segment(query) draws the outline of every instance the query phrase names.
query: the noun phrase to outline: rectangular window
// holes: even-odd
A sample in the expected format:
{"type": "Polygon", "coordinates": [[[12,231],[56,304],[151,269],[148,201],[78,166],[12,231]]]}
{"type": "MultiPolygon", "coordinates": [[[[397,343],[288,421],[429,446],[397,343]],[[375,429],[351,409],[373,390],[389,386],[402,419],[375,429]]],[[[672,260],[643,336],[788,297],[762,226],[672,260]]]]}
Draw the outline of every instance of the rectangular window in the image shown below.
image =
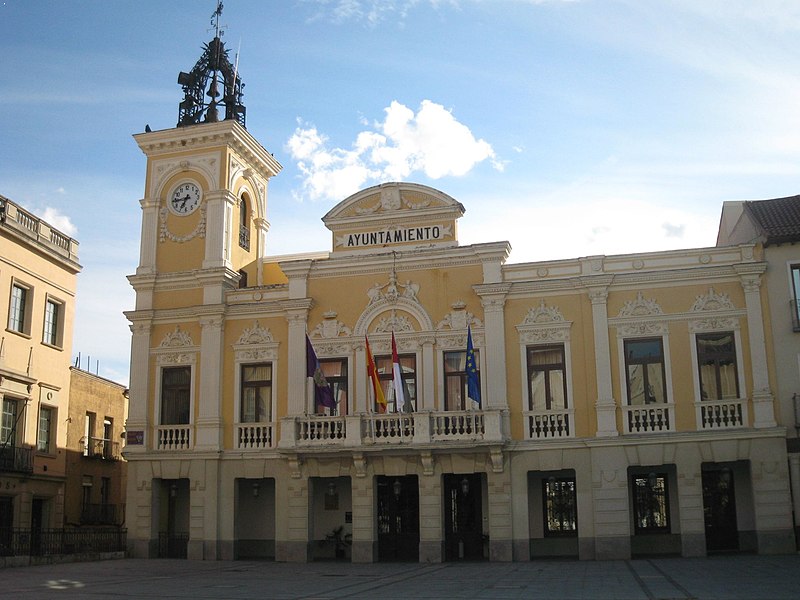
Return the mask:
{"type": "Polygon", "coordinates": [[[529,410],[540,410],[567,409],[567,386],[566,377],[565,354],[563,345],[549,345],[527,347],[527,357],[529,404],[529,410]]]}
{"type": "Polygon", "coordinates": [[[241,365],[241,406],[240,423],[260,423],[271,422],[272,374],[272,366],[269,362],[260,364],[241,365]]]}
{"type": "Polygon", "coordinates": [[[317,413],[335,415],[344,415],[348,414],[348,401],[347,394],[348,382],[347,359],[320,359],[320,367],[325,378],[332,392],[332,397],[336,403],[335,408],[330,408],[320,405],[315,407],[317,413]]]}
{"type": "Polygon", "coordinates": [[[8,329],[20,333],[27,333],[27,320],[29,290],[21,285],[13,284],[11,290],[10,307],[8,321],[8,329]]]}
{"type": "Polygon", "coordinates": [[[577,507],[576,486],[574,478],[561,478],[551,477],[543,481],[544,527],[545,537],[558,536],[577,536],[577,507]]]}
{"type": "Polygon", "coordinates": [[[103,457],[107,459],[112,459],[114,454],[113,451],[113,419],[106,417],[104,420],[103,428],[102,451],[103,457]]]}
{"type": "MultiPolygon", "coordinates": [[[[444,353],[444,368],[445,410],[452,411],[459,411],[466,410],[468,398],[466,368],[466,351],[453,351],[444,353]]],[[[479,367],[479,351],[474,349],[475,363],[479,367]]],[[[478,381],[480,386],[480,372],[478,372],[478,381]]]]}
{"type": "MultiPolygon", "coordinates": [[[[403,412],[412,412],[417,410],[416,397],[416,355],[402,355],[398,357],[400,365],[402,384],[406,406],[403,412]]],[[[387,404],[387,412],[397,412],[396,408],[393,381],[393,365],[391,355],[387,356],[375,357],[376,366],[380,381],[387,404]]]]}
{"type": "Polygon", "coordinates": [[[45,316],[43,332],[43,343],[53,346],[61,346],[60,331],[62,316],[62,305],[48,298],[45,305],[45,316]]]}
{"type": "Polygon", "coordinates": [[[111,480],[109,477],[101,477],[101,487],[100,491],[101,497],[101,504],[105,506],[109,504],[110,500],[110,496],[111,480]]]}
{"type": "Polygon", "coordinates": [[[670,532],[667,474],[663,473],[651,473],[644,475],[633,475],[632,480],[633,492],[634,526],[636,533],[670,532]]]}
{"type": "Polygon", "coordinates": [[[90,475],[83,475],[82,480],[82,508],[87,511],[91,502],[91,495],[93,484],[93,477],[90,475]]]}
{"type": "Polygon", "coordinates": [[[16,444],[16,428],[18,416],[18,402],[10,398],[3,398],[2,409],[2,418],[0,424],[0,445],[14,447],[16,444]]]}
{"type": "Polygon", "coordinates": [[[626,340],[624,344],[628,398],[629,405],[641,405],[667,402],[665,367],[664,360],[663,345],[661,337],[646,339],[626,340]]]}
{"type": "Polygon", "coordinates": [[[94,449],[95,439],[94,441],[95,430],[96,414],[92,412],[87,412],[85,417],[84,438],[84,447],[83,452],[84,456],[92,456],[94,453],[94,449]]]}
{"type": "Polygon", "coordinates": [[[171,367],[162,369],[161,394],[161,425],[189,424],[190,402],[191,368],[186,366],[184,367],[171,367]]]}
{"type": "Polygon", "coordinates": [[[48,453],[51,451],[51,443],[53,419],[54,409],[49,407],[40,407],[39,418],[39,423],[37,441],[37,451],[48,453]]]}
{"type": "Polygon", "coordinates": [[[733,332],[722,332],[697,335],[696,339],[699,375],[702,400],[723,400],[739,398],[739,391],[737,367],[735,337],[733,332]]]}

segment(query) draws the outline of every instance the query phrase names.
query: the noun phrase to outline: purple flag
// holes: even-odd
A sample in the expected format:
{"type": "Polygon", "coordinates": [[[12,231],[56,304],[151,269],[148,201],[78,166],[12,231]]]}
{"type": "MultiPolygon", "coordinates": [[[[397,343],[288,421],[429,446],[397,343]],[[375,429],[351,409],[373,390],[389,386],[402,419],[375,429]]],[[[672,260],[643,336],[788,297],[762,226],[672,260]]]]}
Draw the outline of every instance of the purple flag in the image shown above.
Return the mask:
{"type": "Polygon", "coordinates": [[[315,404],[324,406],[330,408],[336,408],[336,403],[332,395],[331,389],[327,382],[321,369],[320,364],[308,335],[306,335],[307,345],[307,377],[313,378],[314,382],[314,386],[315,404]]]}

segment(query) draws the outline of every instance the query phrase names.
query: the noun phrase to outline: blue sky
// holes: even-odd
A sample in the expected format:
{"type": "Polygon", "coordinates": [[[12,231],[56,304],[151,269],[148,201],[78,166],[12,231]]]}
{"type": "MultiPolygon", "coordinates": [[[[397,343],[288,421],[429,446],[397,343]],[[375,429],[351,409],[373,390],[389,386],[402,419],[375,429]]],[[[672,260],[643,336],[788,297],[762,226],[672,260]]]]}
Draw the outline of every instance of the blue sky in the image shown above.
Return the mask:
{"type": "MultiPolygon", "coordinates": [[[[800,194],[800,3],[791,1],[644,0],[226,0],[222,20],[232,59],[238,48],[248,129],[285,167],[269,188],[269,254],[329,250],[330,238],[319,218],[351,192],[387,180],[415,181],[441,189],[466,205],[458,232],[461,244],[505,240],[512,244],[511,263],[714,245],[722,201],[779,197],[800,194]]],[[[81,264],[73,352],[99,362],[100,375],[126,383],[130,335],[122,311],[133,308],[133,293],[125,277],[136,269],[145,161],[131,136],[149,124],[154,130],[174,127],[181,93],[176,74],[190,70],[213,35],[209,24],[215,0],[60,1],[0,0],[0,99],[0,192],[79,239],[81,264]]]]}

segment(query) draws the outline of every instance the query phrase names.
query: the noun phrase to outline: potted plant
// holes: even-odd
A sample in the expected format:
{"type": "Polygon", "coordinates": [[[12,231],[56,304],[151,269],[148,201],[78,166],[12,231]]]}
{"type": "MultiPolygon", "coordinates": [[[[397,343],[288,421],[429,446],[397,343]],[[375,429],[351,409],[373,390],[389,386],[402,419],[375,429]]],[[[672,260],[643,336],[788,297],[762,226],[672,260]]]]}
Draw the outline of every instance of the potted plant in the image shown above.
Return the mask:
{"type": "Polygon", "coordinates": [[[344,533],[344,526],[340,525],[332,530],[329,534],[326,534],[325,542],[328,544],[333,544],[335,556],[338,560],[346,557],[346,549],[352,544],[352,534],[348,533],[344,533]]]}

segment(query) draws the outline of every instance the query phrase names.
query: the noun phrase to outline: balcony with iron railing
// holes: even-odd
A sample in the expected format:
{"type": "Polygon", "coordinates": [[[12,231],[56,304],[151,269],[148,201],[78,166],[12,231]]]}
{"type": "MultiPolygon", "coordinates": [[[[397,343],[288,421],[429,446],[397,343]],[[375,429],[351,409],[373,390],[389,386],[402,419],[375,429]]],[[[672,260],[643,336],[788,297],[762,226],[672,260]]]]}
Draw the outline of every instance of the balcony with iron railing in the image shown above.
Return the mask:
{"type": "Polygon", "coordinates": [[[33,449],[25,447],[5,446],[0,445],[0,473],[33,473],[33,449]]]}
{"type": "Polygon", "coordinates": [[[83,450],[83,455],[89,458],[107,460],[119,460],[121,459],[119,442],[115,442],[108,439],[92,437],[84,437],[80,439],[83,450]]]}

